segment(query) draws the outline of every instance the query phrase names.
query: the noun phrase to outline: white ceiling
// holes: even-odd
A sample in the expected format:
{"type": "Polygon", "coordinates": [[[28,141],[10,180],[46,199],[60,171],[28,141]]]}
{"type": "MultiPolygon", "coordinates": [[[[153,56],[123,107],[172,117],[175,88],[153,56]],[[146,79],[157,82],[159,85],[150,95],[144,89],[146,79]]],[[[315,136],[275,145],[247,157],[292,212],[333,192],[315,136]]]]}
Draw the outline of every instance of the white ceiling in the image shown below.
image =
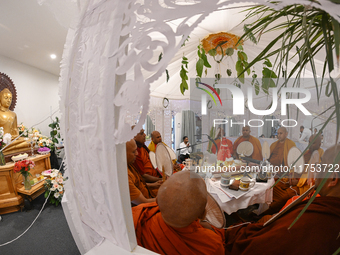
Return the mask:
{"type": "Polygon", "coordinates": [[[46,6],[40,6],[36,0],[0,0],[0,55],[8,57],[48,72],[59,76],[60,70],[60,63],[67,32],[67,29],[59,24],[53,15],[46,6]],[[57,58],[53,60],[50,57],[51,54],[56,54],[57,58]]]}

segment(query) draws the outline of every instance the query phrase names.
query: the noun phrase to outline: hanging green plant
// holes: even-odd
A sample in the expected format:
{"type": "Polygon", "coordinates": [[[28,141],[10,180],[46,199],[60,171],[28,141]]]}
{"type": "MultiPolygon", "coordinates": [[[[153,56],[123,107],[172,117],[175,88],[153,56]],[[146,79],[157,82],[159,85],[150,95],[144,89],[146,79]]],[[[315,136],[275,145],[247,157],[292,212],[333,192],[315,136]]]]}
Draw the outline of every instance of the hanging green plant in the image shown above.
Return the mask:
{"type": "Polygon", "coordinates": [[[188,60],[184,55],[182,58],[182,63],[180,72],[180,76],[182,80],[181,84],[180,85],[180,89],[182,94],[184,95],[185,90],[188,90],[188,82],[187,84],[188,76],[187,77],[188,69],[188,60]]]}
{"type": "Polygon", "coordinates": [[[199,58],[196,64],[196,68],[197,76],[201,78],[202,77],[203,69],[204,66],[208,68],[211,68],[211,66],[209,62],[208,61],[207,56],[205,50],[200,46],[202,45],[198,45],[198,49],[197,53],[199,58]]]}
{"type": "Polygon", "coordinates": [[[235,66],[237,72],[238,78],[240,81],[240,82],[244,84],[244,72],[246,69],[247,74],[250,75],[250,69],[247,69],[248,63],[248,58],[247,54],[243,51],[243,49],[242,45],[239,45],[238,48],[239,51],[237,53],[238,59],[235,66]]]}
{"type": "MultiPolygon", "coordinates": [[[[169,73],[167,69],[165,69],[166,75],[166,82],[168,82],[170,78],[169,73]]],[[[158,62],[160,62],[163,56],[163,52],[162,54],[161,52],[158,58],[158,62]]]]}

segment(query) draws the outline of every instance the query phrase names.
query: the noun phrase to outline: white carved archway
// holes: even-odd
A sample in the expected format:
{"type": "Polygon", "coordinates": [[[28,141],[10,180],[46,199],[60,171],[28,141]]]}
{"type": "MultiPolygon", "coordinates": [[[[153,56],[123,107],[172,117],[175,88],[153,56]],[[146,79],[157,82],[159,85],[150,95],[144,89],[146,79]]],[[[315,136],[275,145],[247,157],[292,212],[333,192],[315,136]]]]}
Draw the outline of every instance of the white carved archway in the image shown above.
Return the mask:
{"type": "MultiPolygon", "coordinates": [[[[76,239],[79,245],[83,246],[82,252],[88,251],[105,239],[127,250],[133,250],[136,245],[130,207],[124,143],[135,135],[135,131],[131,131],[129,123],[125,119],[126,115],[140,116],[135,130],[139,130],[144,122],[147,114],[150,97],[149,92],[150,84],[159,78],[176,52],[193,29],[211,13],[232,4],[247,1],[205,0],[198,1],[142,0],[88,0],[78,1],[80,13],[74,29],[69,31],[61,68],[61,90],[62,131],[65,143],[66,166],[69,178],[66,197],[67,216],[78,236],[76,239]],[[153,56],[161,51],[164,55],[160,62],[153,62],[153,56]],[[168,21],[177,21],[176,26],[168,21]],[[126,74],[133,78],[126,80],[126,74]]],[[[327,11],[340,22],[337,10],[330,1],[319,1],[323,5],[317,7],[327,11]]],[[[262,0],[256,2],[278,9],[294,3],[292,1],[283,1],[275,5],[262,0]]],[[[309,1],[293,1],[312,6],[317,4],[309,1]]]]}

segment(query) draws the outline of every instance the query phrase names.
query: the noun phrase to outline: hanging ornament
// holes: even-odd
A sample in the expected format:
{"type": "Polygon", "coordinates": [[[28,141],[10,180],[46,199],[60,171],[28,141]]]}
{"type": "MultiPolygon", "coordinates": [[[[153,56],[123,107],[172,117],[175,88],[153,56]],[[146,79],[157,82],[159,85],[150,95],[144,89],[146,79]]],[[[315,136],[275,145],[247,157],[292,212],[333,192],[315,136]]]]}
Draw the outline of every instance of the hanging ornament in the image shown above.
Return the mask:
{"type": "Polygon", "coordinates": [[[222,48],[224,53],[228,48],[232,48],[236,50],[238,45],[243,45],[243,41],[242,41],[236,45],[237,42],[239,41],[240,37],[230,33],[225,32],[221,32],[216,34],[211,34],[203,39],[202,42],[202,46],[205,51],[206,52],[210,52],[208,51],[216,48],[216,53],[220,55],[222,55],[221,48],[222,48]],[[222,47],[217,47],[219,45],[223,43],[223,42],[227,42],[220,46],[222,47]]]}

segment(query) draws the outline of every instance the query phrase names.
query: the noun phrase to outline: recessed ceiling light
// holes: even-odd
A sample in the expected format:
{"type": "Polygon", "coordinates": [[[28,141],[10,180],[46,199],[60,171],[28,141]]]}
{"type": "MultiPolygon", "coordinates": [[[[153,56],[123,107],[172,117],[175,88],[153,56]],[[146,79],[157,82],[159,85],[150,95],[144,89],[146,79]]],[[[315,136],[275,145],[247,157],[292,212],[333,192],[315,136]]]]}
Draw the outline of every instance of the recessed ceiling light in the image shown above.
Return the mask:
{"type": "Polygon", "coordinates": [[[54,54],[52,54],[50,55],[51,59],[56,59],[57,56],[54,54]]]}

